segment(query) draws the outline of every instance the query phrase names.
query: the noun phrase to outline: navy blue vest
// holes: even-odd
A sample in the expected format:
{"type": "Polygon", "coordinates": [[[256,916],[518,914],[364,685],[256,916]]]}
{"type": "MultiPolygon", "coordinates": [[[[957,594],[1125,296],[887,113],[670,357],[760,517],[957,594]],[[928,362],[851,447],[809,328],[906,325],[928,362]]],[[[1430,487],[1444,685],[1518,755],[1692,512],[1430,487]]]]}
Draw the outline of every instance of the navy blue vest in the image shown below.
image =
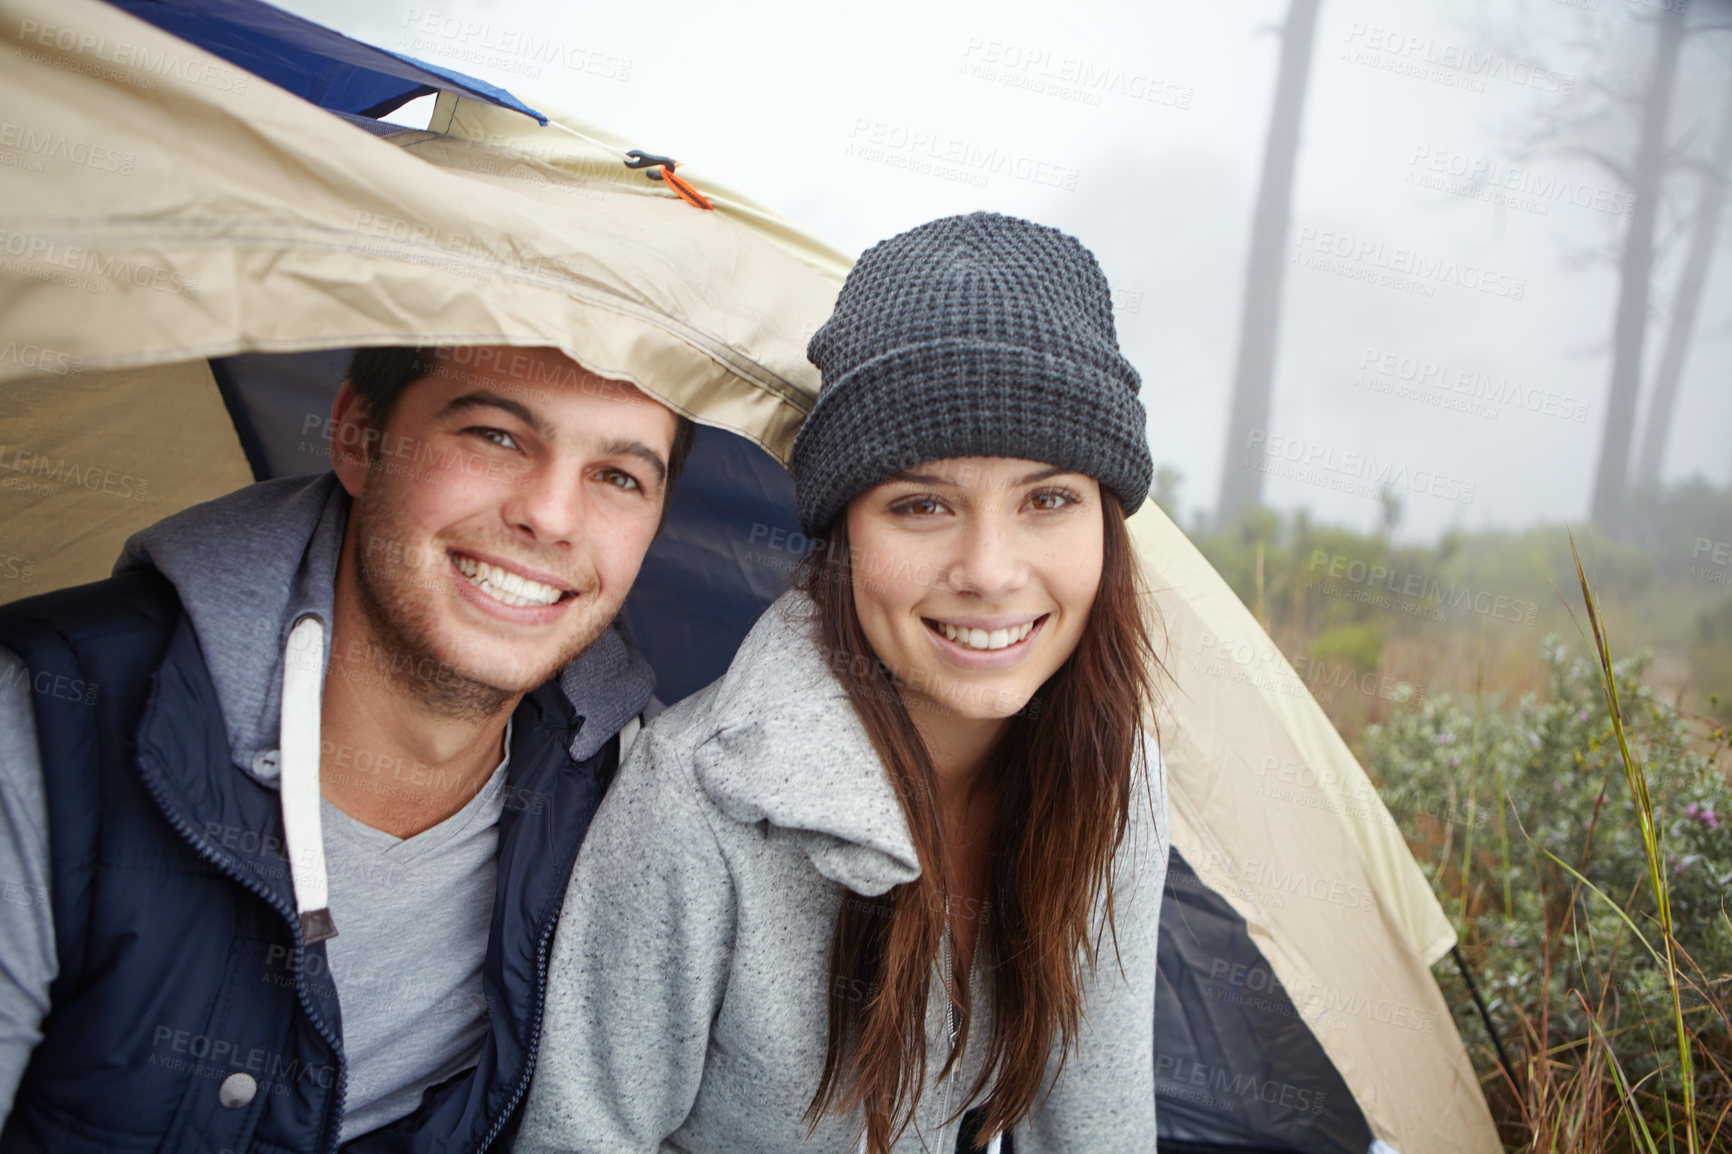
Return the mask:
{"type": "MultiPolygon", "coordinates": [[[[338,1001],[324,970],[324,944],[303,945],[293,911],[277,795],[232,765],[220,707],[189,621],[171,585],[152,569],[0,608],[0,641],[27,665],[48,802],[52,908],[59,964],[49,1013],[0,1139],[0,1151],[106,1152],[195,1151],[273,1154],[336,1150],[346,1075],[338,1001]]],[[[617,738],[580,765],[566,751],[579,720],[554,682],[526,696],[514,714],[505,812],[500,821],[495,904],[483,974],[491,1027],[477,1066],[428,1091],[414,1115],[344,1146],[355,1154],[482,1151],[512,1131],[533,1071],[544,1003],[547,959],[572,863],[617,761],[617,738]]]]}

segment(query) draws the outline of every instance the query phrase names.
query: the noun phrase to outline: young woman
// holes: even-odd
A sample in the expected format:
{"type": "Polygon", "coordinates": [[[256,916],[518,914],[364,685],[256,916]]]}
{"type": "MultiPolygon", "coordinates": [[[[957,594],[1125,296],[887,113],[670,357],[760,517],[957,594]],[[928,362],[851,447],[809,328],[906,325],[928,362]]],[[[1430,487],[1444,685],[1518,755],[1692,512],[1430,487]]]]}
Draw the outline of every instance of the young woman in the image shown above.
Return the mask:
{"type": "Polygon", "coordinates": [[[1152,1038],[1159,906],[1167,856],[1165,789],[1152,727],[1155,660],[1124,517],[1145,499],[1151,468],[1136,372],[1118,352],[1107,285],[1090,253],[1068,235],[1015,218],[981,214],[934,221],[876,246],[863,255],[809,349],[824,387],[792,453],[802,528],[827,543],[802,561],[794,586],[753,628],[723,679],[661,716],[641,737],[596,818],[574,873],[554,950],[541,1057],[515,1150],[609,1153],[839,1151],[1153,1151],[1156,1136],[1152,1038]]]}

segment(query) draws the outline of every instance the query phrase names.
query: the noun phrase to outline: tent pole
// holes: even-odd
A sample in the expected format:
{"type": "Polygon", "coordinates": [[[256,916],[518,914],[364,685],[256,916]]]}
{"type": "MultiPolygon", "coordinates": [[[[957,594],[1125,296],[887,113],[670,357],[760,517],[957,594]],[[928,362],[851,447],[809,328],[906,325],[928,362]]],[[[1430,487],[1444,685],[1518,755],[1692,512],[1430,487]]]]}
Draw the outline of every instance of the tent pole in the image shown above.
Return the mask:
{"type": "Polygon", "coordinates": [[[1515,1078],[1501,1038],[1490,1017],[1488,1009],[1482,998],[1458,943],[1451,947],[1451,953],[1478,1010],[1480,1016],[1495,1047],[1500,1066],[1510,1081],[1512,1088],[1515,1088],[1515,1078]]]}

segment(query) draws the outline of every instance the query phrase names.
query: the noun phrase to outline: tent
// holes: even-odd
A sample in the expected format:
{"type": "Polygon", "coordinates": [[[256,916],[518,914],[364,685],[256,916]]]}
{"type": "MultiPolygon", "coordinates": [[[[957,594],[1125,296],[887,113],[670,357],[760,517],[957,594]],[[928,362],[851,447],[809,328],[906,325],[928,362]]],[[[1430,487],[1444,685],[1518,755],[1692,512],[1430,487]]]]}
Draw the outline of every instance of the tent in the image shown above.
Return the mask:
{"type": "MultiPolygon", "coordinates": [[[[688,476],[631,600],[630,622],[673,701],[713,678],[802,552],[784,460],[818,387],[803,348],[829,311],[850,259],[747,197],[681,167],[712,208],[676,196],[663,166],[628,167],[628,140],[472,79],[364,45],[251,0],[0,0],[13,53],[0,77],[0,601],[105,575],[126,535],[178,509],[259,479],[326,468],[325,417],[349,349],[394,344],[555,346],[599,374],[630,381],[703,424],[688,476]],[[377,120],[406,100],[438,93],[428,130],[406,130],[377,120]]],[[[1163,1150],[1462,1152],[1500,1149],[1474,1073],[1429,967],[1454,945],[1451,927],[1373,788],[1294,670],[1186,537],[1151,502],[1131,524],[1167,630],[1167,662],[1178,683],[1165,730],[1174,854],[1162,935],[1156,1071],[1163,1150]]]]}

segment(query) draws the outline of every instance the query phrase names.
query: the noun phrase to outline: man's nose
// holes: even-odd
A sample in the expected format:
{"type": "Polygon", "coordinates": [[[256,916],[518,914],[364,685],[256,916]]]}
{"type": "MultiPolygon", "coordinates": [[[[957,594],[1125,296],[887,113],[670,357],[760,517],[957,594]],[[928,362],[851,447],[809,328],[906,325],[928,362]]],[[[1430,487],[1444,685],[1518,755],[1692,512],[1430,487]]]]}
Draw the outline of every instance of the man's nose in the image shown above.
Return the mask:
{"type": "Polygon", "coordinates": [[[585,539],[589,514],[589,495],[580,469],[548,464],[534,467],[504,481],[511,488],[502,508],[503,518],[513,530],[528,535],[541,545],[574,547],[585,539]]]}

